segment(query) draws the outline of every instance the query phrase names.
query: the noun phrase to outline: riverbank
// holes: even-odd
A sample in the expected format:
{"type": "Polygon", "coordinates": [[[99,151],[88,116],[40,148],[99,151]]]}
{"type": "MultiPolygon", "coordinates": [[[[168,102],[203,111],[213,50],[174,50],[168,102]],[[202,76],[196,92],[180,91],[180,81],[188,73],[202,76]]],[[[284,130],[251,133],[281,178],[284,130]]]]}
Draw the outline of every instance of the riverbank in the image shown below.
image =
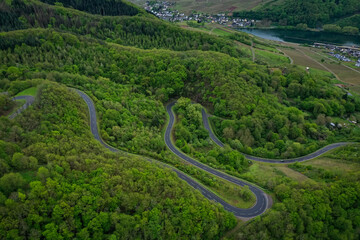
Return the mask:
{"type": "Polygon", "coordinates": [[[346,88],[353,92],[360,94],[360,71],[340,61],[330,56],[324,49],[320,49],[311,47],[303,46],[299,44],[286,42],[280,42],[278,48],[289,56],[293,60],[295,65],[303,66],[304,68],[309,67],[311,71],[315,72],[319,72],[319,74],[323,74],[327,72],[332,75],[346,88]]]}
{"type": "MultiPolygon", "coordinates": [[[[303,69],[309,68],[309,72],[321,76],[334,76],[334,81],[343,84],[352,92],[360,94],[360,69],[355,68],[354,63],[344,63],[329,55],[325,49],[313,48],[309,46],[316,42],[326,42],[321,39],[316,39],[308,41],[309,38],[303,38],[295,36],[289,36],[288,32],[295,33],[291,30],[280,30],[286,32],[279,35],[274,35],[268,34],[268,30],[273,30],[277,33],[279,29],[256,29],[256,32],[264,31],[264,35],[256,34],[254,32],[246,31],[251,37],[246,37],[235,42],[241,47],[245,54],[255,62],[263,63],[273,67],[280,67],[289,64],[294,64],[303,69]],[[271,38],[267,36],[272,36],[271,38]]],[[[212,35],[216,35],[220,37],[231,38],[238,30],[232,28],[228,28],[222,25],[209,23],[197,28],[190,27],[183,22],[176,24],[189,30],[202,32],[212,35]]],[[[348,45],[352,46],[348,40],[349,36],[342,35],[340,39],[334,39],[338,41],[333,45],[348,45]]],[[[360,37],[358,43],[360,46],[360,37]]],[[[315,32],[321,34],[323,32],[315,32]]],[[[299,32],[304,34],[304,31],[299,32]]],[[[334,36],[332,33],[330,37],[334,36]]],[[[297,34],[299,31],[295,31],[297,34]]]]}
{"type": "MultiPolygon", "coordinates": [[[[278,29],[267,30],[263,29],[257,29],[253,31],[243,31],[266,43],[275,47],[291,60],[292,63],[299,66],[300,68],[307,69],[310,73],[322,75],[334,76],[334,81],[341,84],[351,92],[360,94],[360,68],[356,67],[354,62],[344,62],[330,55],[330,49],[310,47],[316,42],[324,42],[326,41],[321,41],[324,36],[322,32],[317,32],[321,37],[311,39],[311,38],[307,36],[300,37],[297,35],[293,36],[289,36],[289,34],[294,34],[294,31],[288,30],[283,31],[278,29]]],[[[353,45],[360,46],[360,38],[356,40],[357,45],[350,41],[349,36],[342,35],[340,39],[331,35],[332,39],[336,40],[336,44],[327,42],[327,44],[332,44],[340,46],[345,45],[353,47],[353,45]]],[[[296,35],[300,31],[295,31],[296,35]]],[[[301,34],[305,32],[300,32],[301,34]]],[[[255,58],[257,57],[255,53],[255,58]]]]}
{"type": "Polygon", "coordinates": [[[349,46],[355,46],[360,47],[360,38],[357,36],[347,35],[327,32],[321,31],[307,31],[290,29],[272,28],[239,28],[236,30],[248,33],[261,38],[271,40],[283,42],[288,42],[302,44],[308,44],[321,43],[338,45],[349,46]]]}
{"type": "Polygon", "coordinates": [[[314,32],[321,32],[335,34],[343,35],[348,36],[355,36],[359,37],[360,35],[360,33],[354,34],[353,34],[346,32],[331,31],[327,31],[323,29],[313,28],[307,28],[309,27],[304,28],[292,26],[270,26],[266,27],[256,26],[254,27],[244,27],[244,29],[262,29],[266,30],[271,29],[275,29],[288,30],[295,31],[314,32]]]}

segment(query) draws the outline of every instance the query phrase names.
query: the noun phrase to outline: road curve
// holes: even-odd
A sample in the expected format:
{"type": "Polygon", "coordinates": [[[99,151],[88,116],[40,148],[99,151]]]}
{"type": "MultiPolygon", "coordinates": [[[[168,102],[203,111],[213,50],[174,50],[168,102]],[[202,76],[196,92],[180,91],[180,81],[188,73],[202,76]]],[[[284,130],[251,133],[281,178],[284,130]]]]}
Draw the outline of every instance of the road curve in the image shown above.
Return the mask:
{"type": "Polygon", "coordinates": [[[19,108],[7,118],[12,119],[13,119],[23,111],[26,109],[34,102],[35,98],[32,96],[24,95],[26,96],[20,96],[12,98],[12,100],[24,100],[26,101],[24,105],[19,108]]]}
{"type": "MultiPolygon", "coordinates": [[[[170,168],[175,171],[179,178],[185,181],[194,188],[200,191],[203,196],[210,200],[215,201],[219,203],[228,211],[233,212],[235,216],[242,217],[253,217],[247,214],[245,215],[240,212],[238,208],[234,207],[223,200],[215,194],[184,173],[173,167],[155,160],[147,158],[143,158],[151,162],[156,162],[161,164],[162,166],[170,168]]],[[[74,89],[80,97],[84,100],[88,107],[90,119],[90,128],[93,135],[95,139],[101,143],[101,144],[112,152],[121,152],[117,149],[106,144],[102,139],[99,133],[97,122],[96,111],[95,106],[93,102],[89,96],[83,92],[76,89],[74,89]]],[[[13,98],[13,100],[26,100],[26,103],[20,108],[12,118],[16,116],[24,110],[34,102],[34,97],[30,96],[21,96],[13,98]]],[[[121,151],[126,154],[131,154],[121,151]]]]}
{"type": "Polygon", "coordinates": [[[97,122],[96,111],[95,106],[93,102],[88,95],[81,91],[76,89],[74,89],[78,94],[84,100],[87,105],[89,110],[90,120],[90,128],[93,135],[95,139],[101,143],[102,145],[108,149],[113,152],[119,152],[119,150],[108,145],[103,141],[99,133],[97,122]]]}
{"type": "MultiPolygon", "coordinates": [[[[242,153],[247,159],[255,161],[270,163],[286,164],[287,163],[300,162],[310,160],[315,158],[329,151],[342,146],[350,144],[354,144],[350,142],[338,142],[340,143],[336,143],[328,145],[312,153],[305,156],[300,157],[291,159],[269,159],[257,157],[249,155],[242,153]]],[[[209,123],[208,115],[203,107],[202,112],[203,125],[209,133],[210,138],[220,147],[224,147],[224,145],[216,136],[212,130],[212,129],[209,123]]]]}
{"type": "Polygon", "coordinates": [[[174,146],[171,140],[171,134],[175,119],[174,115],[172,111],[172,107],[174,106],[175,102],[166,106],[166,109],[169,116],[169,122],[166,130],[164,139],[167,146],[171,151],[179,157],[191,164],[209,173],[233,183],[240,186],[249,186],[249,188],[255,195],[257,200],[255,205],[251,208],[247,209],[243,209],[235,207],[227,203],[220,198],[215,195],[208,196],[203,193],[204,196],[211,200],[215,200],[225,207],[225,209],[235,214],[235,216],[247,218],[251,218],[259,215],[265,212],[268,206],[268,201],[267,196],[261,189],[239,179],[235,177],[226,174],[220,171],[214,169],[191,158],[180,151],[174,146]],[[216,197],[216,199],[211,199],[211,197],[216,197]]]}
{"type": "MultiPolygon", "coordinates": [[[[147,158],[145,158],[146,160],[159,163],[164,166],[170,168],[177,173],[178,177],[185,181],[190,185],[201,192],[207,199],[215,201],[221,204],[224,208],[226,210],[233,213],[237,217],[251,218],[259,215],[266,211],[268,204],[268,199],[265,193],[260,189],[248,183],[219,171],[200,163],[184,154],[175,148],[171,141],[171,131],[174,124],[174,116],[171,109],[175,102],[167,106],[167,111],[170,117],[170,120],[165,133],[165,143],[171,151],[184,160],[201,169],[235,184],[241,186],[247,185],[251,191],[255,194],[257,200],[255,205],[251,208],[247,209],[241,209],[231,205],[187,175],[173,167],[155,160],[147,158]]],[[[85,102],[88,106],[90,118],[90,128],[94,138],[100,142],[106,148],[113,152],[119,152],[121,151],[108,145],[103,141],[99,133],[97,123],[96,110],[94,104],[88,95],[76,89],[74,89],[85,102]]],[[[345,145],[350,143],[337,143],[335,144],[329,145],[309,155],[300,158],[287,160],[287,162],[304,161],[314,158],[334,148],[345,145]]],[[[34,96],[20,96],[18,97],[14,97],[13,100],[26,100],[25,104],[9,117],[11,119],[15,118],[15,117],[30,106],[34,101],[34,96]]],[[[208,117],[204,109],[202,111],[204,125],[213,141],[223,148],[224,144],[213,133],[208,121],[208,117]]],[[[284,163],[283,161],[258,158],[253,156],[245,155],[249,159],[257,161],[268,162],[284,163]]]]}
{"type": "MultiPolygon", "coordinates": [[[[225,210],[232,212],[235,216],[239,217],[243,217],[250,218],[258,215],[262,213],[266,210],[267,206],[267,199],[264,193],[260,190],[248,184],[242,182],[234,178],[234,180],[235,183],[241,186],[245,185],[249,185],[250,189],[255,193],[258,200],[256,204],[253,208],[249,209],[240,209],[233,206],[229,204],[212,192],[184,173],[173,167],[168,165],[149,158],[143,158],[152,162],[157,162],[166,167],[170,168],[177,173],[178,177],[185,181],[194,188],[199,190],[207,199],[218,202],[223,206],[225,210]]],[[[90,125],[91,131],[95,139],[99,141],[102,145],[108,149],[113,152],[119,152],[121,151],[108,145],[102,140],[98,130],[96,112],[94,104],[90,97],[83,92],[78,90],[74,89],[80,96],[84,100],[87,105],[89,110],[90,120],[90,125]]],[[[233,178],[227,175],[223,174],[226,177],[233,178]]],[[[129,153],[123,152],[127,154],[129,153]]]]}

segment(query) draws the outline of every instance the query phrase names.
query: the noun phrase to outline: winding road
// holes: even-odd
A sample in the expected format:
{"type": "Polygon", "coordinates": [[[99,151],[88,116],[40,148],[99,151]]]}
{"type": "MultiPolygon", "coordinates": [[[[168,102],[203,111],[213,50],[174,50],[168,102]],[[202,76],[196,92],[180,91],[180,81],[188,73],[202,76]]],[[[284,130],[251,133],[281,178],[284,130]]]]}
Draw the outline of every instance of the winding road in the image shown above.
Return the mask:
{"type": "MultiPolygon", "coordinates": [[[[257,200],[256,204],[252,208],[248,209],[241,209],[233,206],[229,204],[212,192],[187,175],[180,171],[175,168],[152,159],[146,158],[145,159],[152,162],[157,162],[166,167],[170,168],[177,173],[180,178],[196,189],[198,189],[207,199],[215,201],[219,203],[223,206],[225,210],[232,212],[235,216],[240,217],[250,218],[259,215],[264,212],[267,208],[267,196],[262,190],[240,180],[218,171],[191,159],[189,162],[198,167],[210,173],[223,178],[240,186],[248,185],[250,189],[256,196],[257,200]]],[[[101,139],[98,128],[97,123],[96,110],[93,102],[88,95],[81,91],[75,89],[75,90],[85,102],[88,106],[90,118],[90,125],[91,131],[95,139],[99,141],[102,145],[108,149],[113,152],[119,152],[121,151],[108,145],[101,139]]],[[[170,140],[170,146],[168,145],[169,141],[166,141],[166,136],[170,137],[169,133],[170,134],[174,119],[171,126],[170,130],[166,129],[165,140],[169,148],[174,150],[176,154],[184,157],[190,159],[190,158],[180,152],[174,147],[170,140]]],[[[129,155],[134,155],[125,152],[123,152],[129,155]]]]}
{"type": "Polygon", "coordinates": [[[90,128],[93,135],[95,139],[101,143],[101,144],[112,152],[119,152],[119,150],[108,145],[103,141],[99,133],[97,122],[97,119],[95,106],[93,102],[89,96],[80,90],[74,89],[78,94],[84,100],[88,107],[90,118],[90,128]]]}
{"type": "Polygon", "coordinates": [[[24,100],[26,101],[24,105],[19,108],[13,113],[10,116],[9,114],[9,119],[13,119],[23,111],[26,109],[34,102],[35,98],[33,96],[29,96],[25,95],[26,96],[18,96],[11,99],[14,100],[24,100]]]}
{"type": "MultiPolygon", "coordinates": [[[[249,189],[253,192],[257,199],[256,203],[252,208],[246,209],[241,209],[233,206],[229,207],[229,203],[225,205],[220,202],[226,210],[233,212],[237,217],[251,218],[260,215],[265,212],[268,206],[268,198],[266,194],[259,188],[253,185],[243,181],[235,177],[226,174],[220,171],[214,169],[206,165],[201,163],[186,155],[180,151],[173,145],[171,135],[173,127],[175,122],[175,117],[172,108],[176,102],[172,102],[166,106],[166,110],[169,116],[169,122],[165,134],[165,142],[168,148],[176,155],[182,159],[195,166],[209,173],[233,183],[240,186],[249,186],[249,189]]],[[[292,159],[276,160],[260,158],[244,154],[244,156],[248,159],[256,161],[274,163],[287,163],[304,161],[312,159],[317,157],[335,148],[349,144],[353,144],[348,142],[341,142],[326,146],[319,150],[306,156],[301,157],[292,159]]],[[[204,109],[202,109],[202,115],[204,127],[206,128],[209,133],[210,138],[220,147],[224,147],[224,145],[216,136],[212,130],[208,119],[208,115],[204,109]]],[[[207,197],[206,195],[203,196],[207,197]]]]}
{"type": "MultiPolygon", "coordinates": [[[[226,174],[220,171],[214,169],[191,158],[180,151],[174,146],[171,140],[171,135],[172,129],[174,125],[175,119],[174,115],[172,111],[172,107],[174,106],[175,102],[174,102],[166,106],[166,109],[169,116],[169,122],[166,130],[164,139],[167,146],[173,153],[182,159],[195,166],[209,173],[233,183],[241,187],[247,185],[254,194],[257,200],[255,205],[251,208],[247,209],[243,209],[235,207],[227,203],[220,198],[216,200],[218,202],[223,205],[225,209],[235,214],[235,216],[249,218],[257,216],[265,212],[268,206],[268,200],[267,196],[261,189],[239,179],[235,177],[226,174]]],[[[208,198],[204,193],[203,195],[208,198]]]]}
{"type": "MultiPolygon", "coordinates": [[[[300,162],[310,160],[315,158],[327,152],[336,148],[350,144],[354,144],[350,142],[338,142],[340,143],[336,143],[328,145],[308,155],[296,158],[290,159],[269,159],[257,157],[249,155],[242,153],[247,159],[255,161],[270,163],[287,164],[287,163],[300,162]]],[[[202,112],[202,114],[203,124],[205,128],[209,133],[210,138],[220,147],[224,147],[224,145],[216,136],[212,130],[212,129],[209,123],[208,115],[203,107],[202,112]]]]}
{"type": "MultiPolygon", "coordinates": [[[[256,203],[252,208],[246,209],[237,208],[228,203],[196,181],[184,173],[173,167],[159,161],[141,156],[138,156],[149,161],[158,163],[163,166],[172,169],[178,176],[180,178],[185,181],[194,188],[199,190],[203,196],[210,200],[217,202],[223,206],[225,210],[232,212],[235,216],[245,218],[250,218],[258,216],[265,212],[268,207],[269,198],[260,188],[234,177],[212,168],[193,159],[179,151],[173,144],[171,140],[171,133],[175,122],[175,118],[172,109],[175,103],[175,102],[166,106],[166,109],[169,116],[169,122],[164,137],[167,147],[175,154],[182,159],[196,167],[239,186],[243,186],[247,185],[256,197],[256,203]]],[[[90,129],[95,139],[112,152],[122,152],[127,155],[137,156],[137,155],[121,151],[106,144],[102,139],[99,132],[95,106],[90,97],[83,92],[76,89],[74,89],[80,97],[84,100],[88,107],[90,119],[90,129]]],[[[305,161],[316,157],[324,153],[337,147],[345,145],[350,143],[336,143],[325,147],[309,155],[295,159],[286,160],[286,162],[305,161]]],[[[215,143],[221,147],[225,145],[216,137],[211,128],[208,120],[208,116],[204,109],[202,111],[203,123],[205,127],[209,132],[210,137],[215,143]]],[[[26,100],[26,103],[13,114],[8,117],[10,118],[14,118],[28,107],[34,102],[34,97],[30,96],[21,96],[13,98],[13,100],[26,100]]],[[[262,162],[283,163],[283,160],[276,160],[264,159],[246,155],[245,156],[249,159],[262,162]]]]}

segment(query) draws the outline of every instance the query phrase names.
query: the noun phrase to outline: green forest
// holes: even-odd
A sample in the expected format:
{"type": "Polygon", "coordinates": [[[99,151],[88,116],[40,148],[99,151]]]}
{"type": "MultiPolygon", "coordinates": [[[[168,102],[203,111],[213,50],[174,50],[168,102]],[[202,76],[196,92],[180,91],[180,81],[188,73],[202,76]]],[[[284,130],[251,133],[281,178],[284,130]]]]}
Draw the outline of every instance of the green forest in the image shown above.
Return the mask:
{"type": "Polygon", "coordinates": [[[342,29],[346,33],[350,26],[355,30],[354,34],[359,34],[360,22],[357,20],[360,9],[360,2],[356,0],[329,0],[325,1],[313,0],[286,0],[278,4],[277,1],[271,1],[265,4],[256,10],[236,12],[234,13],[234,17],[257,19],[267,19],[278,23],[281,25],[295,26],[299,24],[305,24],[312,28],[319,28],[326,24],[331,24],[335,23],[339,26],[348,28],[342,29]]]}
{"type": "Polygon", "coordinates": [[[176,146],[184,152],[193,156],[203,162],[213,167],[221,169],[235,175],[244,172],[248,169],[249,163],[241,153],[229,147],[223,148],[215,147],[213,142],[209,138],[208,132],[203,125],[201,111],[202,107],[198,104],[192,104],[190,99],[185,98],[178,99],[174,108],[175,112],[177,115],[177,122],[174,133],[175,137],[176,146]]]}
{"type": "Polygon", "coordinates": [[[14,122],[4,117],[0,119],[1,132],[0,151],[1,156],[0,201],[1,216],[0,227],[0,235],[2,239],[21,239],[25,236],[32,239],[44,238],[49,239],[127,239],[131,238],[156,239],[160,238],[167,239],[176,234],[179,239],[193,237],[198,238],[214,238],[234,225],[234,217],[217,206],[206,201],[182,182],[178,181],[174,173],[141,159],[109,153],[93,139],[89,131],[86,108],[75,92],[59,84],[44,81],[39,87],[37,101],[32,108],[14,122]]]}
{"type": "MultiPolygon", "coordinates": [[[[67,1],[8,0],[0,2],[0,239],[219,239],[223,237],[230,239],[358,239],[360,226],[360,195],[359,172],[345,172],[340,174],[309,163],[289,165],[289,169],[314,181],[297,182],[277,170],[267,179],[256,171],[265,166],[245,158],[242,153],[273,159],[288,159],[309,154],[331,143],[360,141],[360,126],[351,122],[360,122],[360,97],[334,86],[335,79],[319,73],[310,73],[290,64],[271,66],[263,62],[252,62],[245,49],[234,41],[248,41],[248,36],[236,34],[227,38],[186,30],[160,20],[131,4],[119,0],[97,1],[67,1]],[[210,201],[163,165],[145,160],[151,158],[177,168],[212,191],[238,206],[251,206],[255,201],[254,196],[247,187],[236,188],[228,182],[182,161],[167,148],[164,139],[164,130],[168,120],[165,105],[176,100],[174,108],[176,122],[173,133],[174,143],[182,152],[207,165],[260,186],[275,200],[271,209],[228,234],[241,221],[214,201],[210,201]],[[73,88],[84,91],[94,101],[102,139],[108,144],[120,150],[120,154],[109,152],[91,135],[88,108],[73,88]],[[21,104],[10,99],[24,90],[35,97],[35,103],[13,120],[8,119],[8,115],[16,110],[21,104]],[[201,112],[204,107],[210,115],[210,123],[217,137],[226,144],[224,148],[217,147],[203,126],[201,112]]],[[[330,159],[341,159],[347,163],[359,164],[359,145],[348,145],[325,155],[330,159]]]]}
{"type": "Polygon", "coordinates": [[[355,141],[359,139],[359,127],[339,128],[331,128],[330,123],[337,122],[339,117],[346,116],[359,119],[360,97],[347,95],[343,90],[329,84],[332,80],[327,77],[311,76],[293,67],[288,69],[283,73],[279,68],[270,73],[267,67],[251,63],[246,60],[232,58],[225,54],[199,51],[174,52],[163,50],[146,51],[113,44],[101,44],[91,41],[83,41],[74,35],[57,33],[52,30],[36,30],[18,31],[0,35],[1,40],[7,50],[0,52],[3,61],[1,86],[6,90],[19,91],[18,84],[11,82],[15,78],[26,82],[38,78],[52,78],[56,81],[68,84],[84,90],[93,91],[95,101],[100,100],[102,106],[97,108],[102,119],[101,126],[104,140],[115,146],[138,153],[147,150],[159,154],[165,147],[161,142],[161,130],[166,117],[162,105],[172,98],[180,96],[192,96],[193,100],[210,107],[215,116],[211,119],[217,133],[224,141],[237,146],[240,151],[259,156],[273,158],[279,157],[290,158],[307,154],[327,144],[341,140],[355,141]],[[140,100],[124,101],[126,110],[119,103],[126,96],[129,91],[142,100],[142,104],[134,104],[140,100]],[[101,85],[97,80],[92,85],[80,76],[86,76],[106,82],[101,85]],[[31,43],[14,44],[23,39],[28,39],[27,34],[31,35],[31,43]],[[78,75],[79,80],[75,80],[62,72],[78,75]],[[13,67],[21,63],[21,67],[13,67]],[[220,61],[224,64],[218,67],[220,61]]]}

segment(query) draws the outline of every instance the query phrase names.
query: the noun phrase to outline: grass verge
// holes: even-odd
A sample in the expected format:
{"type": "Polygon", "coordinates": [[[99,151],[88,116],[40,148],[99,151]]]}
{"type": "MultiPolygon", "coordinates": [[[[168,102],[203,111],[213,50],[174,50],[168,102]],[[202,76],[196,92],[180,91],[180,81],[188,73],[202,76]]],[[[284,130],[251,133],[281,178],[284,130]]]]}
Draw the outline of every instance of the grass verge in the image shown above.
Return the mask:
{"type": "Polygon", "coordinates": [[[28,95],[33,96],[35,97],[37,93],[38,89],[37,87],[32,87],[30,88],[29,88],[17,94],[16,96],[23,96],[28,95]]]}

